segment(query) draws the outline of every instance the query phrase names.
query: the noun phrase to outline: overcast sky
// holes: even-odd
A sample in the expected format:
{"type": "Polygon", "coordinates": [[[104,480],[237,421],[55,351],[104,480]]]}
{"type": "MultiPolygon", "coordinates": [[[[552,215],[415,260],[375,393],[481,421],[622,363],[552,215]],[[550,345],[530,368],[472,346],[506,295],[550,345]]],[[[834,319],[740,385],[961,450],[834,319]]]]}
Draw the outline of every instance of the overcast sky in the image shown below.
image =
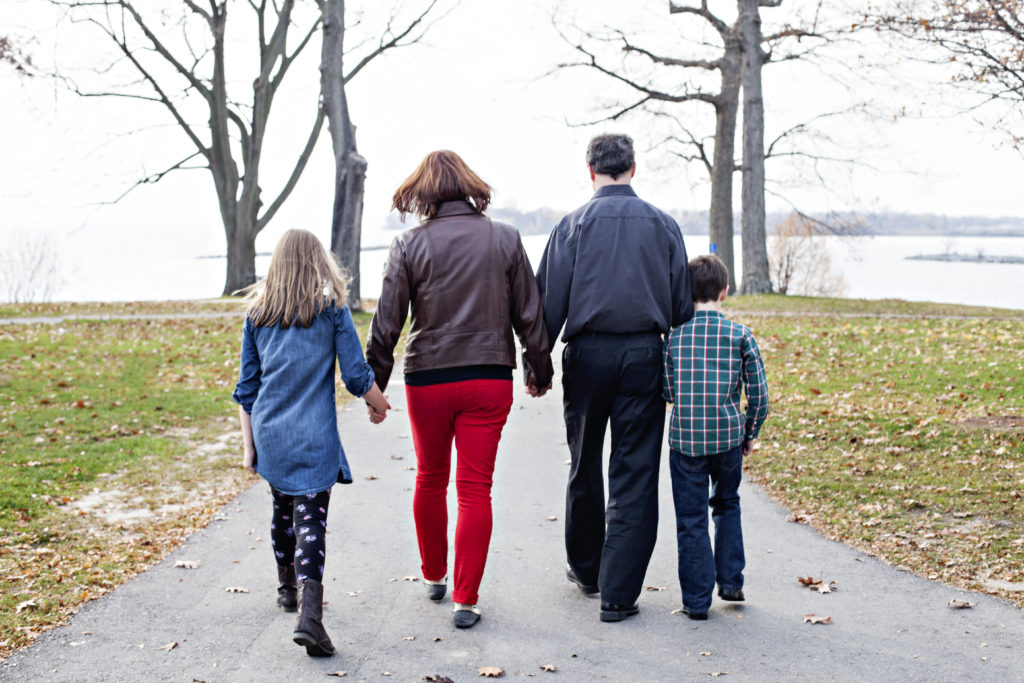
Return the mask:
{"type": "MultiPolygon", "coordinates": [[[[683,165],[655,146],[660,131],[641,115],[595,127],[569,127],[601,116],[603,107],[625,92],[607,79],[581,69],[543,77],[555,65],[575,57],[551,26],[552,0],[464,0],[430,30],[422,44],[392,52],[363,71],[348,87],[359,147],[369,161],[364,218],[364,244],[382,244],[390,238],[381,232],[393,190],[427,152],[437,148],[453,148],[496,189],[495,205],[572,209],[591,195],[582,155],[588,137],[611,128],[633,134],[640,152],[635,185],[642,196],[667,209],[705,210],[709,192],[700,167],[683,165]]],[[[116,197],[139,176],[160,170],[189,152],[190,144],[157,104],[77,98],[44,77],[22,78],[0,69],[3,98],[0,131],[0,240],[28,230],[45,230],[60,240],[85,237],[113,248],[157,247],[178,253],[223,253],[223,235],[209,173],[198,169],[169,176],[158,185],[140,188],[116,206],[96,207],[92,203],[116,197]]],[[[807,211],[846,209],[1020,216],[1019,187],[1024,160],[971,117],[950,118],[919,89],[868,66],[874,46],[847,46],[842,69],[789,62],[764,70],[768,139],[789,125],[860,102],[871,101],[875,119],[844,117],[826,131],[834,145],[821,138],[804,143],[807,149],[859,157],[864,166],[830,168],[828,189],[820,187],[809,167],[768,166],[775,190],[807,211]],[[892,118],[904,107],[914,116],[892,118]]],[[[74,66],[101,65],[106,47],[98,34],[85,25],[54,24],[54,15],[43,0],[4,0],[0,5],[0,32],[28,41],[27,48],[43,66],[57,62],[72,75],[74,66]]],[[[264,198],[273,197],[305,139],[316,109],[318,44],[313,43],[306,61],[297,63],[272,114],[263,174],[264,198]]],[[[683,27],[688,19],[669,15],[664,0],[565,0],[561,16],[595,28],[620,27],[649,35],[656,46],[686,52],[702,34],[683,27]]],[[[256,245],[268,251],[284,228],[306,227],[325,237],[329,232],[333,172],[326,133],[298,188],[256,245]]],[[[229,65],[241,98],[251,98],[248,35],[232,34],[229,65]]],[[[794,0],[763,11],[766,27],[793,20],[802,2],[794,0]]],[[[704,131],[714,124],[710,107],[680,108],[680,116],[704,131]]],[[[380,28],[382,17],[371,9],[357,30],[368,36],[380,28]]],[[[785,209],[786,201],[772,194],[768,209],[785,209]]],[[[415,10],[426,3],[404,0],[403,11],[415,10]]],[[[234,14],[244,15],[247,3],[233,3],[234,14]]]]}

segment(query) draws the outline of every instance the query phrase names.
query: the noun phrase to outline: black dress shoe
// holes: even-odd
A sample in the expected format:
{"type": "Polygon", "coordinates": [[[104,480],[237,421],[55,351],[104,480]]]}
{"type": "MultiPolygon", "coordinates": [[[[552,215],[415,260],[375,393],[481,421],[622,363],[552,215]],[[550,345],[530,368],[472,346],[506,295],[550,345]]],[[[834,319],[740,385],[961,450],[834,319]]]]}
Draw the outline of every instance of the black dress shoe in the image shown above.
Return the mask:
{"type": "Polygon", "coordinates": [[[638,614],[639,609],[637,604],[629,605],[624,605],[601,602],[600,620],[603,622],[614,622],[621,621],[631,616],[638,614]]]}
{"type": "Polygon", "coordinates": [[[742,590],[720,590],[718,592],[718,596],[722,599],[728,601],[735,601],[739,602],[746,601],[742,590]]]}
{"type": "Polygon", "coordinates": [[[599,593],[599,588],[595,585],[589,585],[582,582],[577,576],[571,567],[566,567],[566,576],[569,581],[577,585],[582,592],[587,595],[593,595],[599,593]]]}
{"type": "Polygon", "coordinates": [[[685,607],[683,607],[681,611],[690,619],[693,620],[703,621],[708,619],[708,612],[696,612],[692,611],[685,607]]]}

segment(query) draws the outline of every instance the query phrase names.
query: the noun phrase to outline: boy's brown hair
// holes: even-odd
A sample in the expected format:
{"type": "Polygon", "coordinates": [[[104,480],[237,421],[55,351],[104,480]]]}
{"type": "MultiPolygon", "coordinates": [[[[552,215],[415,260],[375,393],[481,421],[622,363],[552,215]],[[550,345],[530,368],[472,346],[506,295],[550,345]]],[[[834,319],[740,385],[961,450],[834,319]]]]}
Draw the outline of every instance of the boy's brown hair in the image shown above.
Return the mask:
{"type": "Polygon", "coordinates": [[[709,254],[694,258],[689,263],[692,285],[692,298],[695,303],[716,302],[722,290],[728,288],[728,270],[720,258],[713,254],[709,254]]]}

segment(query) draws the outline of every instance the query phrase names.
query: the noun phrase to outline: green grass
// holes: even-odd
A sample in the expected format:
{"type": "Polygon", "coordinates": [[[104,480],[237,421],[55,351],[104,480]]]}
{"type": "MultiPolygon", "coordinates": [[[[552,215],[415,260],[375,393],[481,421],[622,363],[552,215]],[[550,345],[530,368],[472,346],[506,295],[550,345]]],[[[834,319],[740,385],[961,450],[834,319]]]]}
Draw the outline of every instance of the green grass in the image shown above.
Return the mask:
{"type": "MultiPolygon", "coordinates": [[[[30,641],[40,630],[63,619],[73,609],[159,559],[191,531],[205,523],[221,504],[254,480],[241,470],[236,404],[229,398],[237,378],[241,314],[236,318],[207,318],[115,321],[66,321],[59,324],[0,324],[0,583],[0,656],[30,641]]],[[[363,338],[371,315],[362,312],[354,317],[363,338]]],[[[190,310],[180,301],[175,313],[190,310]]],[[[68,313],[81,314],[82,310],[71,306],[68,313]]]]}
{"type": "Polygon", "coordinates": [[[997,582],[1024,583],[1024,417],[1024,323],[1018,318],[961,319],[947,318],[882,319],[811,316],[748,316],[737,310],[731,316],[751,326],[761,345],[772,396],[772,412],[762,433],[762,449],[746,463],[754,479],[765,485],[780,501],[828,535],[928,577],[1001,595],[1024,605],[1024,593],[1002,590],[997,582]]]}
{"type": "Polygon", "coordinates": [[[900,316],[985,317],[1000,317],[1024,319],[1024,310],[976,307],[953,304],[922,302],[911,302],[897,299],[875,300],[853,299],[836,299],[820,297],[788,296],[777,294],[762,295],[748,295],[729,297],[725,304],[726,310],[737,310],[749,312],[799,314],[797,313],[848,315],[852,314],[869,316],[896,315],[900,316]]]}

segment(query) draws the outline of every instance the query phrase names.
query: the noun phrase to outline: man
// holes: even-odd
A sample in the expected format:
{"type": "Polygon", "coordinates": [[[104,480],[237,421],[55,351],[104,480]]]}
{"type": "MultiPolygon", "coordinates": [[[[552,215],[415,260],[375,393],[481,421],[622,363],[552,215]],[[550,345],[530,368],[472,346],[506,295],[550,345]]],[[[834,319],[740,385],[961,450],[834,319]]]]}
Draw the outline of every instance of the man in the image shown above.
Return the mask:
{"type": "Polygon", "coordinates": [[[571,464],[566,505],[567,578],[587,594],[601,593],[601,621],[619,621],[638,613],[637,601],[656,538],[658,515],[657,486],[666,406],[661,395],[662,335],[691,318],[693,309],[687,256],[679,227],[670,216],[637,197],[630,184],[636,170],[632,138],[619,134],[604,134],[591,139],[587,151],[587,164],[595,193],[591,200],[561,220],[552,233],[539,266],[538,277],[549,339],[554,340],[564,325],[563,377],[564,413],[571,464]],[[607,514],[601,465],[607,423],[612,423],[607,514]]]}

